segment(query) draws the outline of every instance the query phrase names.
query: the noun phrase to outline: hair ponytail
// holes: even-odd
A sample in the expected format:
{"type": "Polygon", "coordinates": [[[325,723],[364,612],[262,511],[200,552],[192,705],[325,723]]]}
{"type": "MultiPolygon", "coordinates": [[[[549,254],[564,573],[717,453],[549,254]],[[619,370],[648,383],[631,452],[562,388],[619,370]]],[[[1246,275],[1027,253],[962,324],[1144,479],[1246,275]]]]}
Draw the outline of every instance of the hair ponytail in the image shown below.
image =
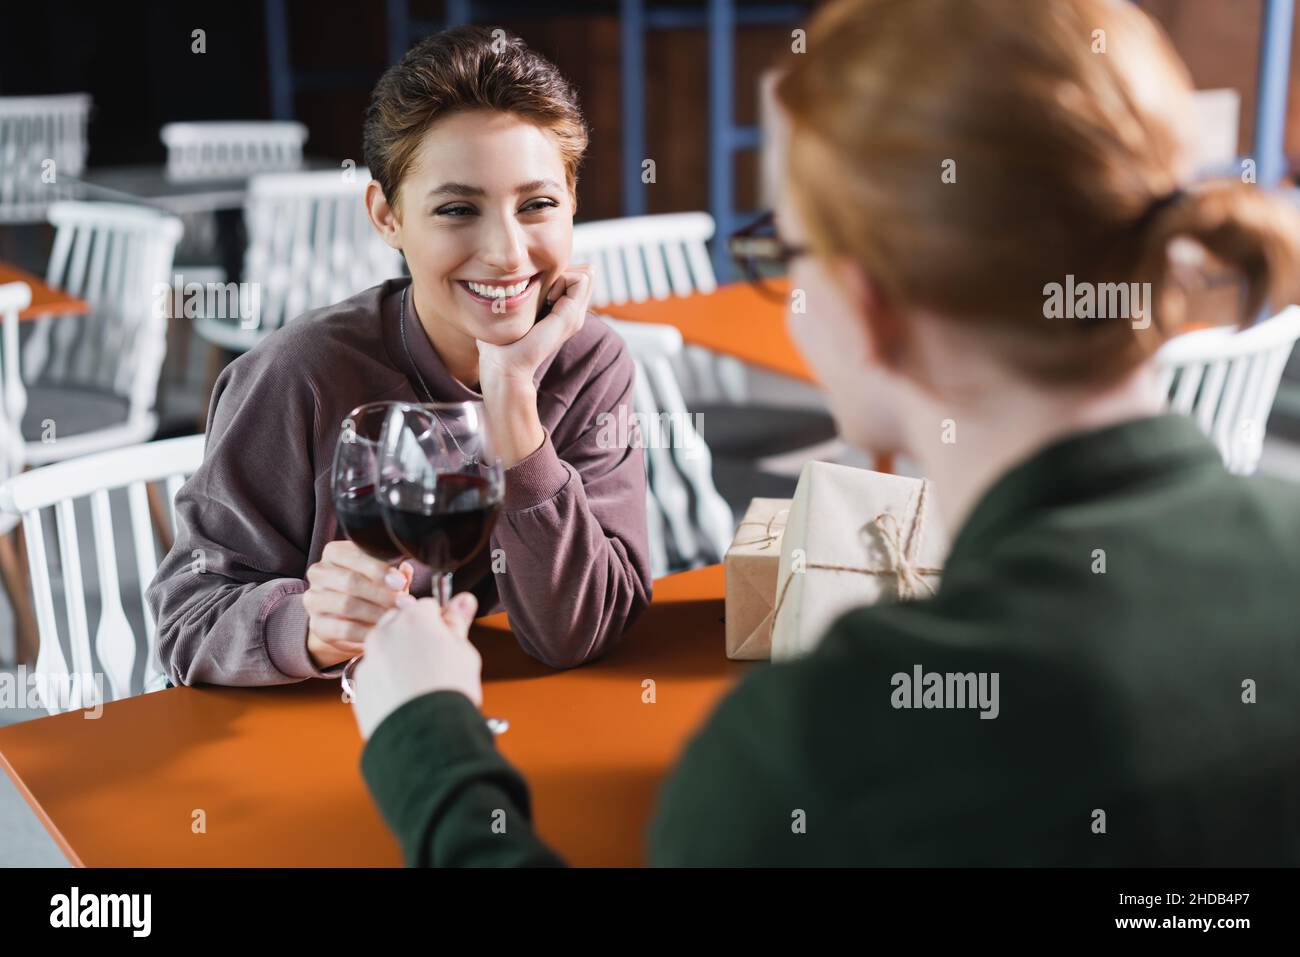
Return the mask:
{"type": "Polygon", "coordinates": [[[1300,301],[1300,211],[1279,197],[1249,185],[1228,181],[1212,181],[1186,191],[1152,217],[1139,243],[1138,274],[1152,283],[1158,306],[1156,314],[1162,338],[1178,331],[1186,324],[1194,299],[1214,285],[1224,266],[1231,271],[1241,292],[1236,314],[1218,318],[1217,322],[1248,326],[1266,306],[1271,312],[1300,301]],[[1214,264],[1208,263],[1188,241],[1213,257],[1214,264]]]}

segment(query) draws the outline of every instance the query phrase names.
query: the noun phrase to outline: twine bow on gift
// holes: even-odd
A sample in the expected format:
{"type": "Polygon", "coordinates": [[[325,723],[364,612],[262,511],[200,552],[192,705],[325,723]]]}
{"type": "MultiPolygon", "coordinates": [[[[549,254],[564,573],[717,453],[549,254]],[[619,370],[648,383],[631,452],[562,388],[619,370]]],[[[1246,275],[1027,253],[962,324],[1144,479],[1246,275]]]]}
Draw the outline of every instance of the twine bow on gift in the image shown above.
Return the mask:
{"type": "Polygon", "coordinates": [[[743,521],[737,525],[737,532],[742,527],[749,525],[763,526],[765,530],[762,536],[747,542],[735,541],[733,545],[745,546],[756,545],[765,550],[782,537],[773,528],[779,518],[782,531],[788,518],[789,508],[779,510],[770,517],[766,523],[758,521],[743,521]]]}
{"type": "MultiPolygon", "coordinates": [[[[935,594],[934,588],[924,577],[941,575],[942,568],[918,565],[918,555],[926,512],[928,481],[922,481],[911,527],[905,543],[898,519],[893,512],[887,509],[862,526],[862,532],[873,526],[879,534],[888,556],[888,567],[879,569],[829,563],[805,562],[804,569],[843,571],[879,577],[894,577],[900,600],[910,600],[935,594]]],[[[773,630],[782,608],[789,586],[797,573],[792,571],[783,584],[772,616],[773,630]]]]}
{"type": "MultiPolygon", "coordinates": [[[[886,511],[876,516],[873,521],[889,554],[889,560],[896,578],[896,584],[899,597],[905,601],[922,597],[922,590],[932,597],[936,591],[925,578],[926,574],[937,575],[942,570],[922,567],[917,564],[915,554],[920,536],[916,533],[921,521],[919,514],[913,525],[912,534],[905,546],[897,518],[892,512],[886,511]]],[[[889,574],[887,570],[873,574],[889,574]]]]}

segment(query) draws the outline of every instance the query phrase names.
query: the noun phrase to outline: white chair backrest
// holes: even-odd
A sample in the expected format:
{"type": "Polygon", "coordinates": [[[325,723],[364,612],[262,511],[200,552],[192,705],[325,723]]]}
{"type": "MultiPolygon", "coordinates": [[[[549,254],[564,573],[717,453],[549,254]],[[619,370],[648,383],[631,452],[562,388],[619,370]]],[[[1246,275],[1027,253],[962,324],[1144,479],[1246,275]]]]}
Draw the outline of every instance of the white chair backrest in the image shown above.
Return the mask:
{"type": "Polygon", "coordinates": [[[1194,90],[1192,102],[1196,117],[1195,138],[1192,143],[1194,169],[1201,175],[1239,175],[1241,171],[1237,168],[1240,106],[1241,102],[1240,92],[1231,88],[1194,90]]]}
{"type": "Polygon", "coordinates": [[[48,216],[56,231],[46,282],[88,301],[91,313],[83,317],[46,317],[34,321],[32,331],[23,347],[23,379],[29,384],[39,382],[109,391],[128,400],[129,421],[139,422],[151,414],[166,347],[166,327],[173,255],[182,230],[177,218],[146,207],[111,203],[67,202],[51,205],[48,216]]]}
{"type": "MultiPolygon", "coordinates": [[[[574,227],[572,260],[595,265],[592,306],[598,308],[631,301],[635,302],[716,291],[717,283],[707,245],[716,230],[712,217],[704,211],[623,218],[579,224],[574,227]]],[[[711,402],[723,397],[736,405],[746,400],[746,375],[741,362],[690,345],[671,361],[680,386],[685,385],[694,399],[711,402]]]]}
{"type": "Polygon", "coordinates": [[[251,179],[244,217],[249,235],[243,279],[259,285],[258,333],[273,331],[307,310],[338,302],[378,283],[401,274],[401,254],[384,244],[368,221],[363,198],[370,175],[365,167],[352,170],[347,178],[344,171],[262,174],[251,179]]]}
{"type": "Polygon", "coordinates": [[[734,516],[712,481],[712,456],[684,401],[671,365],[683,348],[681,334],[672,326],[604,319],[625,341],[638,371],[633,391],[637,426],[640,430],[647,470],[647,517],[653,574],[658,577],[668,572],[721,561],[734,533],[734,516]]]}
{"type": "Polygon", "coordinates": [[[141,643],[123,605],[111,491],[122,489],[126,506],[116,511],[129,525],[137,586],[126,599],[143,624],[143,691],[161,690],[166,680],[156,652],[156,626],[144,595],[157,570],[158,560],[145,483],[161,482],[175,529],[174,498],[183,481],[201,465],[205,436],[199,435],[128,447],[58,463],[24,473],[0,485],[0,508],[22,518],[40,638],[36,667],[38,693],[50,713],[94,705],[96,658],[106,699],[113,700],[132,695],[134,669],[141,643]],[[89,507],[94,550],[99,610],[92,646],[76,514],[78,501],[89,507]],[[69,655],[65,656],[56,612],[52,573],[61,576],[69,655]],[[47,552],[46,517],[52,517],[59,559],[53,564],[47,552]],[[67,689],[69,693],[49,694],[51,688],[67,689]]]}
{"type": "Polygon", "coordinates": [[[302,164],[303,146],[309,133],[303,124],[290,121],[249,121],[245,122],[186,122],[170,123],[163,126],[160,135],[167,149],[167,174],[170,179],[183,180],[243,177],[262,172],[298,170],[302,164]]]}
{"type": "Polygon", "coordinates": [[[87,127],[92,98],[87,93],[46,96],[0,97],[0,222],[42,222],[51,200],[70,195],[68,178],[81,176],[88,150],[87,127]]]}
{"type": "Polygon", "coordinates": [[[1202,430],[1215,442],[1229,471],[1235,474],[1250,474],[1256,470],[1262,453],[1265,428],[1283,372],[1300,332],[1300,306],[1291,306],[1280,313],[1243,330],[1220,326],[1179,335],[1165,343],[1155,356],[1162,389],[1169,397],[1172,411],[1193,416],[1202,430]]]}
{"type": "Polygon", "coordinates": [[[592,305],[597,308],[618,303],[713,291],[718,287],[706,245],[716,229],[712,217],[704,212],[683,213],[623,218],[578,224],[574,228],[572,261],[579,263],[591,263],[596,266],[592,305]]]}
{"type": "MultiPolygon", "coordinates": [[[[0,285],[0,482],[21,472],[25,459],[25,444],[21,431],[21,411],[15,414],[25,404],[25,393],[21,380],[19,356],[19,313],[31,303],[31,289],[26,283],[17,282],[0,285]]],[[[17,521],[14,517],[0,514],[0,534],[7,534],[17,521]]]]}

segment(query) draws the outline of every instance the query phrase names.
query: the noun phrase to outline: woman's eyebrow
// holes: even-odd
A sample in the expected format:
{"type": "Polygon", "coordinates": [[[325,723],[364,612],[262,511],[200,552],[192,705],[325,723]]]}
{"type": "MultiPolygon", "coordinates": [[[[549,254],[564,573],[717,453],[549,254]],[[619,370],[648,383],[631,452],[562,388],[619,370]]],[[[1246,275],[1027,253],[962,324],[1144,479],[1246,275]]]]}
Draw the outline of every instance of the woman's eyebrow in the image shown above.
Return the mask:
{"type": "MultiPolygon", "coordinates": [[[[446,182],[432,189],[427,193],[430,197],[443,194],[450,194],[465,197],[481,197],[486,195],[486,191],[480,187],[454,182],[446,182]]],[[[540,179],[521,184],[515,188],[515,193],[519,194],[550,189],[559,189],[560,185],[555,180],[549,179],[540,179]]]]}
{"type": "Polygon", "coordinates": [[[547,189],[560,189],[559,183],[551,179],[541,179],[524,183],[516,187],[515,194],[540,191],[547,189]]]}
{"type": "Polygon", "coordinates": [[[433,196],[441,194],[450,194],[468,197],[480,197],[486,195],[482,188],[455,182],[446,182],[430,190],[428,195],[433,196]]]}

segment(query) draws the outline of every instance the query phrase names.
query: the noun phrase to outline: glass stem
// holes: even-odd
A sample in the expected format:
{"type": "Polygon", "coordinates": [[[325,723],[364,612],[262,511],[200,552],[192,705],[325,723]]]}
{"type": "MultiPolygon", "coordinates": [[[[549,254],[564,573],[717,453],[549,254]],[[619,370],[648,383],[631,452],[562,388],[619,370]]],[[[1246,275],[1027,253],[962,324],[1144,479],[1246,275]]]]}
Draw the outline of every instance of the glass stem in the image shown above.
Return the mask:
{"type": "Polygon", "coordinates": [[[437,601],[439,608],[445,608],[450,601],[452,590],[452,573],[434,573],[432,584],[432,597],[437,601]]]}

